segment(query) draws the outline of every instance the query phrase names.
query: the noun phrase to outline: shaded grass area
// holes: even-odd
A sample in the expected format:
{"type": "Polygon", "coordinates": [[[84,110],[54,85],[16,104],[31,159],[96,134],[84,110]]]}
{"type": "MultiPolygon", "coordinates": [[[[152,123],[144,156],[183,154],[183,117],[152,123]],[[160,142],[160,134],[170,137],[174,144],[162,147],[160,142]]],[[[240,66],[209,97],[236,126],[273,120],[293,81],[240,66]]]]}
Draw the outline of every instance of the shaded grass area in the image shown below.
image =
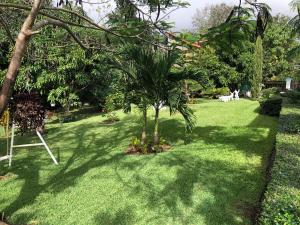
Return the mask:
{"type": "MultiPolygon", "coordinates": [[[[11,222],[18,224],[34,223],[39,224],[178,224],[229,224],[251,224],[264,184],[265,170],[267,159],[272,149],[276,133],[277,119],[257,114],[258,102],[243,100],[234,102],[224,103],[209,101],[192,107],[197,117],[197,125],[193,133],[186,138],[183,121],[178,114],[170,118],[167,111],[162,111],[161,128],[161,136],[170,142],[173,147],[171,151],[155,155],[130,156],[123,154],[132,137],[140,134],[140,115],[137,110],[128,115],[118,112],[121,121],[113,125],[100,124],[105,118],[99,115],[88,115],[78,121],[61,125],[57,123],[49,123],[46,140],[60,161],[59,167],[54,165],[44,149],[40,148],[19,150],[15,152],[12,168],[8,168],[5,162],[0,163],[0,173],[9,174],[9,178],[0,181],[0,211],[5,212],[11,222]]],[[[34,141],[32,137],[25,136],[17,138],[20,143],[34,141]]]]}
{"type": "Polygon", "coordinates": [[[300,224],[300,105],[292,104],[284,104],[279,121],[279,131],[276,137],[276,155],[274,161],[274,165],[271,172],[271,180],[268,186],[263,204],[262,214],[260,220],[261,224],[300,224]]]}

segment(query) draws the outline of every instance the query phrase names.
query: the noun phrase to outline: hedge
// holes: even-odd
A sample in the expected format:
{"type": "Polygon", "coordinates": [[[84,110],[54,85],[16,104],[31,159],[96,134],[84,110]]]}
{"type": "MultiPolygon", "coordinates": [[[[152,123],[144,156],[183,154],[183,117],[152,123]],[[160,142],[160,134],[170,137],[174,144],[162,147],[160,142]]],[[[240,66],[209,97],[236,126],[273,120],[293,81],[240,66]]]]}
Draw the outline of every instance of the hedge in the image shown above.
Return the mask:
{"type": "Polygon", "coordinates": [[[273,98],[264,99],[260,101],[260,114],[262,114],[272,116],[279,116],[282,106],[282,98],[276,97],[271,97],[273,98]]]}
{"type": "Polygon", "coordinates": [[[262,205],[262,211],[258,222],[263,225],[278,225],[276,224],[289,225],[300,225],[300,105],[292,105],[284,104],[279,121],[278,133],[276,137],[276,153],[272,170],[271,171],[271,179],[267,187],[262,205]]]}

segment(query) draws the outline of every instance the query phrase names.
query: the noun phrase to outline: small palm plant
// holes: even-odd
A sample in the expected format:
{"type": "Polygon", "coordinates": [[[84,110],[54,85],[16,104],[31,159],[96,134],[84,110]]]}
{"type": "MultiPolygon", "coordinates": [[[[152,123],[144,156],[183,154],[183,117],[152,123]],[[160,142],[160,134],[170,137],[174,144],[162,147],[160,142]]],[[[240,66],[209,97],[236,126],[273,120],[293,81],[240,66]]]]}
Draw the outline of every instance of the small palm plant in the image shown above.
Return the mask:
{"type": "Polygon", "coordinates": [[[127,47],[126,52],[127,60],[129,60],[134,68],[134,74],[130,75],[131,90],[139,94],[139,98],[143,100],[144,117],[147,117],[146,110],[148,105],[154,106],[155,115],[154,119],[153,142],[154,147],[159,144],[159,114],[162,105],[170,107],[170,114],[174,114],[175,112],[179,112],[185,120],[187,130],[191,131],[194,123],[192,110],[187,105],[187,99],[182,90],[184,76],[182,76],[183,71],[175,71],[174,66],[178,57],[176,50],[168,51],[157,50],[155,51],[149,47],[131,46],[133,45],[127,47]]]}

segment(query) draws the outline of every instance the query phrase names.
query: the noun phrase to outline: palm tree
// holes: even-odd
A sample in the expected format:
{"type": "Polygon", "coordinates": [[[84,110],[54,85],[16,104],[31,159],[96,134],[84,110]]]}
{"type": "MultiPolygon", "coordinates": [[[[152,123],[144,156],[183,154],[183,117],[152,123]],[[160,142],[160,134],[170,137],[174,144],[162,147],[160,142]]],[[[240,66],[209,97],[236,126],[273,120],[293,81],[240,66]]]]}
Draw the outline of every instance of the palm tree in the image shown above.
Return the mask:
{"type": "Polygon", "coordinates": [[[131,45],[126,49],[127,60],[131,61],[135,69],[135,75],[131,77],[134,84],[131,88],[143,98],[147,105],[153,105],[155,112],[153,138],[153,145],[159,144],[159,113],[162,105],[170,107],[170,114],[177,112],[181,113],[186,122],[186,128],[190,131],[194,124],[192,110],[186,105],[187,101],[186,97],[182,91],[182,75],[183,71],[179,72],[175,72],[173,68],[174,65],[178,56],[175,50],[170,51],[154,50],[148,47],[142,47],[131,45]]]}
{"type": "Polygon", "coordinates": [[[131,109],[131,104],[136,104],[142,113],[142,124],[141,141],[141,145],[144,146],[147,142],[147,123],[148,125],[147,118],[147,111],[149,104],[144,96],[144,93],[140,92],[138,89],[139,87],[135,85],[133,86],[131,82],[128,80],[126,84],[127,84],[126,90],[125,93],[125,112],[129,112],[131,109]]]}
{"type": "MultiPolygon", "coordinates": [[[[293,0],[290,4],[290,5],[292,9],[297,11],[297,15],[292,18],[289,22],[290,25],[292,26],[294,34],[297,35],[299,35],[300,33],[300,0],[293,0]]],[[[298,45],[292,49],[289,53],[290,58],[293,59],[298,58],[300,54],[300,46],[298,45]]]]}

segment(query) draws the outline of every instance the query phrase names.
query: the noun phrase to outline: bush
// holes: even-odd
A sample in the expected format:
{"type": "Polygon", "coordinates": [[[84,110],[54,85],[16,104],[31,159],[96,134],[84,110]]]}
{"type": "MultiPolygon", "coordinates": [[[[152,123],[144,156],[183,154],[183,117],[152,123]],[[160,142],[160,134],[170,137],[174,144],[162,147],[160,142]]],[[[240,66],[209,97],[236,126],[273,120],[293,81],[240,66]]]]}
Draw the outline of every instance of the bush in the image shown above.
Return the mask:
{"type": "Polygon", "coordinates": [[[115,94],[111,94],[106,97],[105,102],[105,108],[107,111],[111,111],[121,109],[124,105],[124,95],[121,93],[113,93],[115,94]]]}
{"type": "Polygon", "coordinates": [[[300,91],[287,91],[286,95],[287,97],[290,101],[290,102],[295,103],[299,102],[300,100],[300,91]]]}
{"type": "Polygon", "coordinates": [[[106,115],[108,119],[106,120],[113,122],[119,121],[119,119],[114,111],[120,109],[124,106],[124,95],[121,93],[114,93],[116,94],[112,94],[108,95],[105,101],[105,110],[107,113],[107,115],[106,115]]]}
{"type": "Polygon", "coordinates": [[[291,106],[285,107],[284,105],[279,121],[279,129],[276,138],[276,155],[274,161],[274,165],[271,171],[271,175],[272,179],[268,185],[263,202],[261,215],[259,219],[260,224],[264,225],[277,224],[297,225],[300,224],[300,177],[299,171],[300,165],[300,133],[291,133],[290,131],[294,129],[294,123],[300,123],[298,122],[300,115],[300,108],[291,106]]]}
{"type": "Polygon", "coordinates": [[[279,116],[282,106],[282,98],[270,98],[268,99],[264,99],[260,101],[260,114],[262,114],[272,116],[279,116]]]}
{"type": "Polygon", "coordinates": [[[263,89],[262,92],[262,97],[265,99],[269,99],[269,98],[274,96],[275,95],[279,93],[278,89],[275,87],[271,88],[263,89]]]}
{"type": "Polygon", "coordinates": [[[287,93],[285,92],[280,92],[280,96],[283,97],[287,97],[287,93]]]}
{"type": "Polygon", "coordinates": [[[291,114],[283,115],[280,117],[284,117],[284,123],[279,124],[279,127],[280,131],[291,134],[300,134],[300,115],[298,115],[293,113],[289,113],[291,114]]]}
{"type": "Polygon", "coordinates": [[[220,96],[225,95],[229,95],[230,91],[231,90],[227,87],[223,87],[221,88],[210,88],[206,90],[202,93],[204,97],[213,98],[218,98],[220,96]]]}

